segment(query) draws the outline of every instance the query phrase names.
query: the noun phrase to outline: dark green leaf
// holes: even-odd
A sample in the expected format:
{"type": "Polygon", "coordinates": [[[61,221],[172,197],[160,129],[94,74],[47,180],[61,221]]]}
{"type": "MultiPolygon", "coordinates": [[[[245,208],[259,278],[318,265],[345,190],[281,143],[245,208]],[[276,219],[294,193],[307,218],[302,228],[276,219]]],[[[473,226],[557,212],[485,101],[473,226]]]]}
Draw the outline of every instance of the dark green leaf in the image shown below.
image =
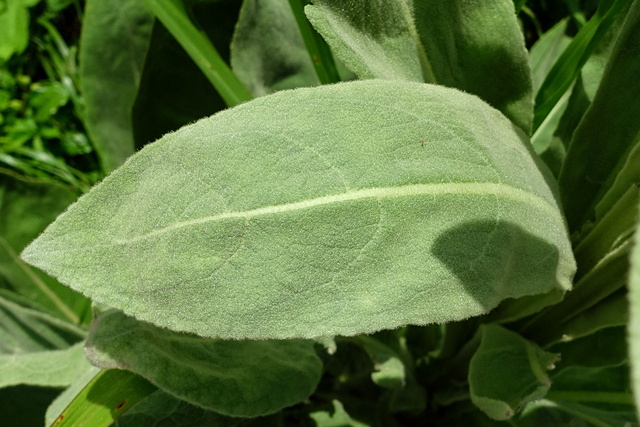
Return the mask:
{"type": "MultiPolygon", "coordinates": [[[[155,22],[145,61],[139,88],[133,111],[133,123],[136,148],[140,148],[164,135],[198,119],[208,116],[227,107],[221,97],[180,45],[161,23],[155,22]]],[[[237,17],[240,3],[234,0],[209,2],[194,2],[192,16],[196,17],[209,38],[218,49],[223,58],[227,59],[229,54],[228,49],[237,17]]]]}
{"type": "Polygon", "coordinates": [[[108,172],[123,163],[125,159],[134,152],[134,144],[132,124],[132,110],[140,82],[143,65],[150,39],[153,17],[140,0],[121,0],[105,2],[100,0],[89,0],[85,11],[80,54],[80,73],[83,93],[86,103],[86,126],[98,153],[104,171],[108,172]]]}
{"type": "Polygon", "coordinates": [[[166,427],[282,427],[281,414],[271,416],[250,418],[237,418],[229,417],[197,407],[174,397],[165,392],[158,390],[152,394],[115,421],[113,427],[138,427],[143,426],[166,427]]]}
{"type": "Polygon", "coordinates": [[[251,0],[243,2],[231,45],[231,65],[238,77],[254,96],[260,96],[280,90],[306,86],[317,86],[319,82],[288,2],[280,0],[251,0]]]}
{"type": "Polygon", "coordinates": [[[202,338],[197,336],[176,333],[137,321],[113,310],[95,319],[87,345],[87,353],[92,363],[105,368],[113,367],[124,368],[140,374],[162,389],[191,403],[230,416],[252,417],[269,414],[306,399],[315,389],[320,378],[322,363],[315,353],[313,341],[294,340],[288,341],[228,341],[202,338]]]}
{"type": "Polygon", "coordinates": [[[76,198],[75,194],[61,186],[49,184],[23,182],[0,174],[0,287],[13,291],[31,300],[48,311],[74,324],[81,324],[89,314],[89,300],[61,285],[53,279],[27,265],[18,257],[18,253],[30,242],[69,204],[76,198]]]}
{"type": "Polygon", "coordinates": [[[640,2],[636,1],[632,5],[615,46],[594,100],[574,133],[560,177],[560,184],[562,197],[568,222],[572,229],[578,229],[584,221],[593,217],[595,204],[611,186],[634,145],[637,135],[640,130],[640,90],[640,2]]]}

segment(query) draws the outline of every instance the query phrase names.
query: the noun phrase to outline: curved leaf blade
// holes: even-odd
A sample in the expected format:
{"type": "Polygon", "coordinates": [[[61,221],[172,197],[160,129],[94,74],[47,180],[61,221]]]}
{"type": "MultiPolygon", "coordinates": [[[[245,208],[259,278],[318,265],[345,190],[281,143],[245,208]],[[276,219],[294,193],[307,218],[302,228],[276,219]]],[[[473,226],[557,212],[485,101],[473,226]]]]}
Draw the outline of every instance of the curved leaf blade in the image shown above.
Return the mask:
{"type": "Polygon", "coordinates": [[[169,393],[195,405],[226,415],[241,417],[252,417],[270,414],[306,399],[316,388],[322,372],[322,363],[315,352],[313,340],[298,340],[224,341],[177,333],[140,322],[117,311],[109,311],[96,319],[86,346],[87,357],[96,365],[105,368],[123,368],[139,374],[169,393]]]}
{"type": "Polygon", "coordinates": [[[444,322],[486,313],[504,299],[569,289],[575,267],[560,208],[523,134],[503,116],[476,97],[443,87],[406,82],[373,80],[281,92],[257,99],[186,127],[145,148],[75,204],[22,253],[25,260],[49,272],[79,291],[137,318],[175,330],[222,338],[310,338],[329,335],[353,335],[410,324],[444,322]]]}

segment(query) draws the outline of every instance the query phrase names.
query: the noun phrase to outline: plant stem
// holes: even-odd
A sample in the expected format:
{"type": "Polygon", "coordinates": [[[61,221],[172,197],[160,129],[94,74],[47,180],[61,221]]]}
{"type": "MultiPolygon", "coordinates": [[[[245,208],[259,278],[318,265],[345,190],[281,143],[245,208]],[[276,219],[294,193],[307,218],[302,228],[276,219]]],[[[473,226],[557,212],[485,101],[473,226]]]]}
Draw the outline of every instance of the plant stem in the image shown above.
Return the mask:
{"type": "Polygon", "coordinates": [[[329,84],[339,82],[340,80],[334,60],[330,50],[323,38],[315,31],[307,19],[304,12],[304,4],[305,0],[288,0],[313,65],[319,80],[321,84],[329,84]]]}

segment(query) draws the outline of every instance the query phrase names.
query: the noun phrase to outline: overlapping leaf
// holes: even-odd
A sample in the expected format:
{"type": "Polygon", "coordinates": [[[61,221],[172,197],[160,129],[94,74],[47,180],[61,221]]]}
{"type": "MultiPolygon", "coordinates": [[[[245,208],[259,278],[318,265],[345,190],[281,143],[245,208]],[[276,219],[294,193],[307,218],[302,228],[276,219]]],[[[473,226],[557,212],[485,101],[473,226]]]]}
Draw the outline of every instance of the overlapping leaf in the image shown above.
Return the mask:
{"type": "Polygon", "coordinates": [[[198,406],[231,416],[250,417],[270,414],[306,399],[316,389],[323,366],[314,349],[314,342],[309,340],[235,341],[215,340],[173,332],[137,321],[118,312],[111,311],[100,316],[93,325],[92,332],[87,342],[87,355],[94,364],[104,368],[125,368],[143,376],[162,389],[180,398],[198,406]]]}
{"type": "Polygon", "coordinates": [[[310,21],[331,47],[336,56],[360,78],[382,78],[435,83],[460,89],[477,95],[502,112],[527,133],[531,128],[533,107],[531,73],[522,35],[517,22],[512,0],[481,2],[466,0],[423,0],[417,1],[395,0],[373,2],[365,0],[315,0],[305,10],[310,21]]]}

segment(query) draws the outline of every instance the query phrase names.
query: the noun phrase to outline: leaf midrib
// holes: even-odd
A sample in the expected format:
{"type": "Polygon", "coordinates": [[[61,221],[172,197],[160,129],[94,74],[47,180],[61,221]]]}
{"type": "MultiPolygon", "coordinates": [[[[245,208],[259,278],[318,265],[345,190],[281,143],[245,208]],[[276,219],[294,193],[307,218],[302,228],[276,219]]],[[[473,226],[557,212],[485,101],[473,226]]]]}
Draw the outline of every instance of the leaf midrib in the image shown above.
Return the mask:
{"type": "Polygon", "coordinates": [[[116,239],[115,244],[127,244],[161,235],[185,227],[234,218],[248,219],[259,216],[295,211],[331,204],[371,198],[379,199],[426,195],[455,194],[476,195],[492,195],[501,196],[535,206],[540,207],[553,217],[561,217],[558,209],[540,196],[515,187],[499,183],[433,183],[429,184],[412,184],[390,187],[376,187],[350,191],[343,193],[277,205],[271,205],[244,211],[234,211],[177,222],[141,235],[125,239],[116,239]]]}

